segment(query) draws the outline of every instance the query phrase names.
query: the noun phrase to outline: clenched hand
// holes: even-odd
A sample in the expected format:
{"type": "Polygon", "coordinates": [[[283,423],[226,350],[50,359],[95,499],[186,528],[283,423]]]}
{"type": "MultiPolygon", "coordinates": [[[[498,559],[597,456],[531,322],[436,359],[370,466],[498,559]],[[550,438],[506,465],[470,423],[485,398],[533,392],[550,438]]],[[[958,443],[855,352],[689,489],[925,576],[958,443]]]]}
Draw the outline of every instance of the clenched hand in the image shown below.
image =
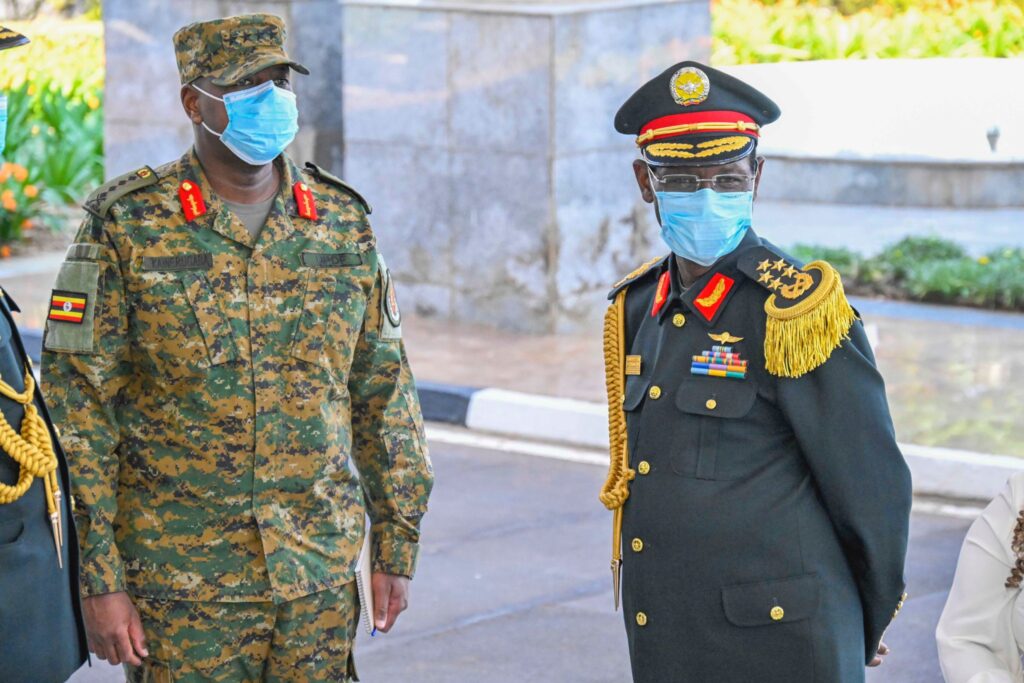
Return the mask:
{"type": "Polygon", "coordinates": [[[142,666],[142,658],[148,656],[141,620],[128,594],[124,592],[116,592],[84,598],[82,603],[89,648],[99,659],[105,660],[114,665],[125,663],[135,666],[142,666]]]}
{"type": "Polygon", "coordinates": [[[399,614],[407,608],[408,604],[410,579],[407,577],[374,572],[372,576],[373,601],[375,612],[373,616],[376,629],[384,633],[389,632],[397,619],[399,614]]]}

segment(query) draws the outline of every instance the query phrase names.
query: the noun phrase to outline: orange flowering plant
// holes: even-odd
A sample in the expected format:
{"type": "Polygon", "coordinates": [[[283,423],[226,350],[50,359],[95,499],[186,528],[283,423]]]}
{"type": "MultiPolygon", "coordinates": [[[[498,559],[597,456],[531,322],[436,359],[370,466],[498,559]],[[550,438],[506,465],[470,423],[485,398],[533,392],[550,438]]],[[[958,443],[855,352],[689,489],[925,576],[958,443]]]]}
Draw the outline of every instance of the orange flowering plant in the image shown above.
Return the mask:
{"type": "Polygon", "coordinates": [[[49,220],[44,212],[42,189],[26,167],[12,162],[3,162],[0,166],[0,258],[10,254],[8,244],[21,238],[23,232],[49,220]]]}

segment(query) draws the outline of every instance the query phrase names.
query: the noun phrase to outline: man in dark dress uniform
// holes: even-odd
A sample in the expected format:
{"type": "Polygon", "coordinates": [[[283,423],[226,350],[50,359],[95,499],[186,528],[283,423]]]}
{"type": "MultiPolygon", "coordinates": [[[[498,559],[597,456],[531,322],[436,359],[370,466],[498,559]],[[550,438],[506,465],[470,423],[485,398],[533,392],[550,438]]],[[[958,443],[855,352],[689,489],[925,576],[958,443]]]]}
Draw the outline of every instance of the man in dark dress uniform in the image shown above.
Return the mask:
{"type": "MultiPolygon", "coordinates": [[[[6,683],[60,683],[72,675],[86,660],[87,649],[78,591],[78,546],[68,497],[69,483],[65,459],[31,369],[31,364],[14,323],[12,312],[20,310],[5,291],[0,298],[0,498],[0,679],[6,683]]],[[[23,35],[0,26],[0,51],[29,42],[23,35]]],[[[2,101],[0,115],[6,125],[6,100],[2,101]]],[[[0,151],[4,136],[0,133],[0,151]]]]}
{"type": "Polygon", "coordinates": [[[883,383],[859,317],[848,303],[836,270],[821,260],[803,265],[756,235],[751,228],[752,203],[764,163],[755,153],[760,130],[781,113],[773,101],[739,80],[698,63],[684,61],[646,83],[622,106],[615,119],[617,131],[635,136],[642,156],[633,164],[643,200],[654,204],[664,240],[673,253],[645,264],[612,287],[605,331],[612,465],[600,499],[614,514],[613,572],[617,602],[620,564],[624,612],[634,681],[649,683],[697,682],[734,683],[851,683],[864,681],[864,666],[881,663],[883,632],[902,604],[911,494],[910,474],[896,443],[883,383]]]}

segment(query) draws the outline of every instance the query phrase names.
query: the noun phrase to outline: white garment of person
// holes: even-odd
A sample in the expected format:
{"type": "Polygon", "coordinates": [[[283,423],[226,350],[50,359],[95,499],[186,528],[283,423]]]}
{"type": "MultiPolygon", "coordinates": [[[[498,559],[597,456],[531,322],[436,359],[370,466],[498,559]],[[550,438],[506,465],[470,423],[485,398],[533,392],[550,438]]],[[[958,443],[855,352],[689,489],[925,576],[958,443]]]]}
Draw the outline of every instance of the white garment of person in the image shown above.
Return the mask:
{"type": "Polygon", "coordinates": [[[970,528],[963,544],[953,585],[936,631],[936,637],[942,671],[947,683],[1024,683],[1024,670],[1021,659],[1024,642],[1024,595],[1021,588],[1007,588],[1005,584],[1016,562],[1016,554],[1010,549],[1018,516],[1024,506],[1024,472],[1011,477],[1002,493],[993,500],[970,528]]]}

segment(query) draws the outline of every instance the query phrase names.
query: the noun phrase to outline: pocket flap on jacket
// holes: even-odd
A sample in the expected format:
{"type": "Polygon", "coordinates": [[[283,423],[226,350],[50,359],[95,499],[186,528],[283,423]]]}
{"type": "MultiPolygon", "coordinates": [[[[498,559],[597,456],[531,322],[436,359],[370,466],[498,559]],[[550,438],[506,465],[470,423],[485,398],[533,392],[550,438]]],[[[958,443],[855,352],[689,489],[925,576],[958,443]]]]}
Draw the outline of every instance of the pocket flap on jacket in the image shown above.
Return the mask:
{"type": "Polygon", "coordinates": [[[675,401],[677,408],[687,413],[723,418],[737,418],[745,416],[753,407],[757,392],[756,385],[750,380],[738,380],[697,377],[693,377],[683,380],[676,395],[675,401]]]}
{"type": "Polygon", "coordinates": [[[649,383],[649,379],[638,376],[627,376],[625,383],[625,390],[623,399],[623,409],[626,411],[634,411],[642,402],[647,393],[649,383]]]}
{"type": "Polygon", "coordinates": [[[723,606],[727,619],[736,626],[746,627],[795,622],[807,619],[813,616],[818,608],[820,596],[820,579],[815,573],[796,577],[727,586],[722,589],[723,606]]]}

